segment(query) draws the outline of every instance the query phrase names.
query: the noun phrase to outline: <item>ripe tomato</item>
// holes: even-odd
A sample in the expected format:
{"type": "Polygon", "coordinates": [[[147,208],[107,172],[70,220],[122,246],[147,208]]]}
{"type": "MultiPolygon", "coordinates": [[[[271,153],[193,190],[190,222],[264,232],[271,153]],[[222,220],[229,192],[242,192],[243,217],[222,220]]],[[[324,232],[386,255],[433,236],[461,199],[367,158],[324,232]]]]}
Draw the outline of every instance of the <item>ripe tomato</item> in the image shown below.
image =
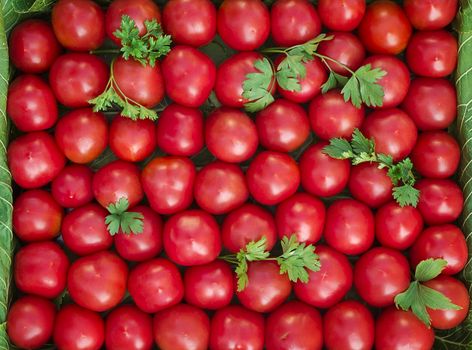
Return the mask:
{"type": "Polygon", "coordinates": [[[42,190],[33,190],[24,192],[17,197],[14,203],[12,217],[13,232],[23,241],[28,242],[47,240],[54,239],[60,232],[63,215],[63,210],[60,205],[56,202],[49,192],[42,190]]]}
{"type": "Polygon", "coordinates": [[[110,309],[119,304],[126,292],[126,285],[128,274],[128,268],[124,261],[116,255],[108,251],[102,251],[88,256],[82,257],[74,261],[70,267],[67,282],[67,288],[72,299],[79,305],[93,311],[102,312],[110,309]]]}
{"type": "Polygon", "coordinates": [[[61,52],[60,46],[49,23],[45,21],[37,19],[30,19],[21,23],[14,27],[10,35],[9,44],[8,48],[10,59],[13,65],[20,70],[26,73],[43,73],[49,69],[61,52]]]}
{"type": "Polygon", "coordinates": [[[370,305],[376,307],[385,307],[393,304],[396,295],[406,290],[410,283],[410,270],[407,258],[398,251],[390,248],[380,247],[376,247],[363,254],[356,263],[354,269],[354,284],[359,295],[370,305]]]}
{"type": "Polygon", "coordinates": [[[308,271],[309,275],[309,280],[306,284],[300,281],[294,284],[294,291],[297,298],[301,301],[305,302],[318,308],[329,308],[341,301],[348,291],[351,289],[353,280],[353,270],[346,256],[327,246],[321,245],[316,247],[316,253],[319,257],[321,266],[320,270],[316,272],[312,271],[308,271]]]}
{"type": "Polygon", "coordinates": [[[51,337],[53,332],[56,309],[52,302],[42,298],[34,296],[24,296],[15,301],[10,307],[6,322],[6,328],[8,335],[10,341],[19,348],[28,349],[37,349],[42,347],[51,337]]]}
{"type": "Polygon", "coordinates": [[[183,304],[179,304],[158,312],[154,316],[153,324],[154,338],[157,345],[161,350],[207,350],[210,336],[210,321],[208,316],[205,312],[198,308],[190,305],[183,304]]]}
{"type": "Polygon", "coordinates": [[[414,27],[419,30],[435,30],[443,28],[452,22],[457,12],[458,0],[452,0],[445,1],[441,0],[431,0],[427,1],[417,0],[404,0],[403,6],[408,18],[414,27]]]}
{"type": "Polygon", "coordinates": [[[364,15],[366,8],[366,2],[363,0],[318,0],[318,11],[323,25],[331,30],[344,31],[352,31],[359,25],[364,15]]]}
{"type": "Polygon", "coordinates": [[[230,266],[224,261],[216,259],[214,261],[204,265],[193,266],[186,269],[184,273],[185,301],[188,303],[204,309],[216,310],[225,307],[230,304],[233,294],[233,274],[230,266]]]}
{"type": "Polygon", "coordinates": [[[167,259],[157,258],[139,264],[130,272],[128,280],[128,290],[137,307],[143,311],[149,313],[154,313],[160,310],[171,306],[177,304],[182,300],[184,292],[184,288],[181,276],[177,267],[167,259]]]}
{"type": "Polygon", "coordinates": [[[210,0],[174,0],[166,3],[163,10],[162,22],[164,31],[172,36],[173,42],[177,44],[194,46],[196,47],[205,45],[212,41],[216,33],[216,8],[210,0]]]}
{"type": "Polygon", "coordinates": [[[270,14],[265,4],[259,0],[225,0],[219,7],[217,18],[217,29],[218,33],[226,44],[235,50],[242,51],[251,51],[260,47],[266,40],[270,33],[270,14]]]}
{"type": "Polygon", "coordinates": [[[348,186],[351,193],[354,198],[366,204],[372,208],[376,208],[384,204],[392,199],[392,189],[393,185],[391,180],[387,174],[387,168],[379,169],[377,163],[363,163],[352,167],[351,173],[348,186]]]}
{"type": "Polygon", "coordinates": [[[63,207],[72,208],[79,207],[88,203],[93,200],[92,182],[93,174],[92,170],[88,167],[84,165],[71,164],[71,165],[64,167],[51,184],[51,192],[55,200],[63,207]]]}
{"type": "Polygon", "coordinates": [[[66,285],[66,280],[69,263],[67,256],[59,245],[53,242],[47,241],[43,242],[32,243],[22,247],[15,256],[13,273],[16,287],[23,292],[40,296],[51,299],[57,297],[64,289],[66,285]]]}
{"type": "Polygon", "coordinates": [[[14,181],[23,188],[28,189],[44,186],[54,179],[60,172],[64,166],[66,161],[63,154],[51,135],[43,131],[29,133],[18,137],[9,143],[7,154],[8,164],[14,181]]]}
{"type": "Polygon", "coordinates": [[[300,172],[296,162],[288,154],[270,151],[265,151],[258,154],[250,164],[246,174],[247,181],[249,190],[254,199],[260,203],[266,205],[274,205],[288,198],[296,192],[300,183],[300,172]]]}

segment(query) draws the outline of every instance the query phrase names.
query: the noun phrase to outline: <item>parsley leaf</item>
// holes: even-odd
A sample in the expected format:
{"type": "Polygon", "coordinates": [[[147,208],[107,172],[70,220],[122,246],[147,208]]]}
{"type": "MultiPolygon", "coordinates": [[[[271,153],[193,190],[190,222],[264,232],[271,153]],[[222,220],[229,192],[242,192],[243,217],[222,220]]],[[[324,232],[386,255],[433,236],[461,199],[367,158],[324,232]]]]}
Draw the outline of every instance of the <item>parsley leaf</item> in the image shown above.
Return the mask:
{"type": "Polygon", "coordinates": [[[265,56],[264,58],[257,60],[254,65],[258,72],[250,73],[246,75],[246,79],[243,83],[243,92],[242,96],[249,101],[244,106],[248,112],[256,112],[262,110],[270,104],[275,101],[275,100],[270,91],[274,82],[274,72],[272,64],[265,56]]]}
{"type": "Polygon", "coordinates": [[[111,203],[107,208],[110,214],[106,217],[105,222],[110,235],[114,235],[120,232],[126,234],[138,234],[143,232],[144,225],[143,221],[144,217],[141,213],[132,212],[128,212],[129,205],[128,198],[122,197],[115,203],[111,203]]]}

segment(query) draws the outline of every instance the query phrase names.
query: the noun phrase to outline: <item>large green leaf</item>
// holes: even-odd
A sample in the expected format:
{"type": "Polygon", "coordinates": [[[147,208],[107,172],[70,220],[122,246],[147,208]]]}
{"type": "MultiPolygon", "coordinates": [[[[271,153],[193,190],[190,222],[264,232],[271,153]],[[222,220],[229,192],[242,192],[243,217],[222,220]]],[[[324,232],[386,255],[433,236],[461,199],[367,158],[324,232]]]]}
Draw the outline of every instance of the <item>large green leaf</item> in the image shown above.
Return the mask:
{"type": "Polygon", "coordinates": [[[2,10],[4,22],[4,30],[8,34],[16,23],[22,19],[38,13],[49,11],[56,0],[2,0],[2,10]]]}

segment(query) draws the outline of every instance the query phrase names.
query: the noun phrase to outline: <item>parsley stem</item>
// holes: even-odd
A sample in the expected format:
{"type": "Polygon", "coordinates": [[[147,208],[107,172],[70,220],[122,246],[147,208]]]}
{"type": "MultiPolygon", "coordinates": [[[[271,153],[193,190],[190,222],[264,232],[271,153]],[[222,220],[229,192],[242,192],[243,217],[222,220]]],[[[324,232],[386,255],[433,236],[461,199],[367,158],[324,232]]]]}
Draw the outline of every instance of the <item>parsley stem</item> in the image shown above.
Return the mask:
{"type": "Polygon", "coordinates": [[[91,49],[90,54],[100,55],[101,54],[116,54],[120,53],[120,49],[116,48],[117,49],[100,49],[92,50],[91,49]]]}
{"type": "Polygon", "coordinates": [[[345,69],[350,73],[355,76],[355,72],[347,66],[337,60],[325,55],[321,54],[317,52],[314,52],[314,55],[321,59],[330,71],[332,71],[332,68],[328,65],[326,61],[330,61],[339,65],[345,69]]]}

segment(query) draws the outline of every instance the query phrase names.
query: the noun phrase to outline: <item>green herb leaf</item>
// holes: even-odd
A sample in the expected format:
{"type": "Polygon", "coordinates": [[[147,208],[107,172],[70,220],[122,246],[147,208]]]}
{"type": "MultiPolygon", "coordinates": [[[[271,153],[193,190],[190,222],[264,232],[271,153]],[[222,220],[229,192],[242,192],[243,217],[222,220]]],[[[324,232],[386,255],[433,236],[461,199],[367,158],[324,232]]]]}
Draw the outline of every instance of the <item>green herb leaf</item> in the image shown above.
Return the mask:
{"type": "Polygon", "coordinates": [[[250,73],[246,75],[246,79],[243,83],[243,92],[242,96],[249,101],[244,105],[246,110],[249,112],[256,112],[262,110],[276,100],[274,98],[270,92],[272,85],[274,82],[274,72],[272,64],[266,57],[255,62],[254,67],[259,71],[254,73],[250,73]]]}
{"type": "Polygon", "coordinates": [[[239,259],[238,257],[238,263],[236,267],[235,271],[237,278],[237,291],[240,292],[246,288],[249,282],[247,273],[248,269],[248,264],[246,259],[244,258],[239,259]]]}
{"type": "Polygon", "coordinates": [[[105,222],[110,235],[114,235],[121,231],[122,233],[127,234],[138,234],[143,232],[144,225],[143,221],[144,217],[141,213],[132,212],[128,212],[129,205],[128,198],[122,197],[115,203],[110,204],[107,208],[110,214],[106,217],[105,222]]]}
{"type": "Polygon", "coordinates": [[[353,73],[344,86],[341,92],[343,95],[346,102],[350,100],[355,107],[360,108],[362,103],[370,107],[378,107],[382,105],[384,93],[382,86],[376,82],[387,74],[387,73],[379,68],[372,69],[370,64],[368,64],[361,67],[353,73]]]}
{"type": "Polygon", "coordinates": [[[241,254],[245,254],[245,259],[249,261],[253,261],[264,260],[271,254],[266,250],[267,244],[267,239],[264,235],[261,239],[255,242],[253,241],[249,242],[246,246],[245,249],[240,251],[241,254]]]}
{"type": "Polygon", "coordinates": [[[440,275],[440,274],[444,269],[447,265],[447,260],[440,258],[435,259],[430,257],[429,259],[423,260],[416,266],[415,273],[415,279],[421,282],[428,281],[435,278],[440,275]]]}
{"type": "Polygon", "coordinates": [[[322,87],[321,92],[324,94],[330,90],[331,90],[339,86],[343,87],[344,86],[345,86],[349,78],[348,78],[333,71],[330,71],[330,73],[327,80],[321,87],[322,87]]]}
{"type": "Polygon", "coordinates": [[[419,190],[412,186],[408,184],[400,186],[395,186],[392,191],[393,197],[396,201],[401,207],[406,206],[411,206],[416,207],[418,203],[420,194],[419,190]]]}
{"type": "Polygon", "coordinates": [[[354,157],[354,153],[351,145],[349,141],[343,138],[332,138],[329,145],[328,145],[323,148],[323,152],[333,158],[338,159],[350,159],[354,157]]]}

